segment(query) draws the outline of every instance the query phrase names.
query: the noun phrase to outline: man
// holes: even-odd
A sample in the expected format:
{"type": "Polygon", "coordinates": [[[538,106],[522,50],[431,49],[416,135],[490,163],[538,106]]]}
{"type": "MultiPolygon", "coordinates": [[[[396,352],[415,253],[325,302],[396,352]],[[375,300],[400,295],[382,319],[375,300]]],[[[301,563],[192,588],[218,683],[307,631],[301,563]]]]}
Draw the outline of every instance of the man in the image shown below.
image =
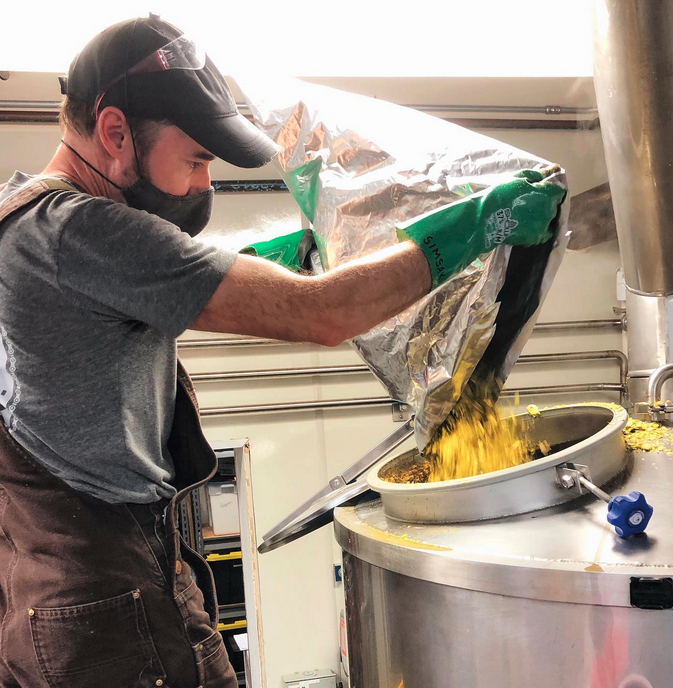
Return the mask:
{"type": "Polygon", "coordinates": [[[3,421],[0,425],[0,681],[2,688],[115,688],[159,686],[174,688],[232,688],[237,683],[218,632],[212,577],[205,562],[180,541],[176,525],[176,504],[214,474],[214,457],[201,432],[194,392],[176,357],[176,337],[187,328],[335,345],[402,311],[489,248],[488,217],[516,199],[519,215],[496,241],[532,244],[547,240],[563,191],[539,178],[517,180],[445,215],[435,214],[406,229],[401,244],[316,277],[303,277],[259,258],[218,251],[192,239],[208,222],[212,200],[208,165],[216,156],[245,168],[268,163],[277,147],[240,115],[221,73],[181,32],[153,15],[112,26],[93,39],[73,61],[63,88],[63,143],[39,178],[16,173],[0,194],[0,331],[6,363],[0,381],[3,421]]]}

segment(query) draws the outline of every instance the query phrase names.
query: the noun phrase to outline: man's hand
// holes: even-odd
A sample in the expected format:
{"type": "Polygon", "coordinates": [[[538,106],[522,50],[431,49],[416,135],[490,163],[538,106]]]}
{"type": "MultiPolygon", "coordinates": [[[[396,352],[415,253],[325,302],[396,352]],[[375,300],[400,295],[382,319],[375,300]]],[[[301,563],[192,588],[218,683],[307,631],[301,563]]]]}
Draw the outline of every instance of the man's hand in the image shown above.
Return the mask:
{"type": "Polygon", "coordinates": [[[479,256],[492,250],[501,244],[530,246],[545,242],[552,238],[550,226],[566,193],[564,189],[552,183],[544,181],[541,171],[524,170],[509,181],[438,209],[404,224],[398,228],[398,237],[402,240],[412,240],[422,249],[430,265],[434,288],[462,270],[479,256]]]}

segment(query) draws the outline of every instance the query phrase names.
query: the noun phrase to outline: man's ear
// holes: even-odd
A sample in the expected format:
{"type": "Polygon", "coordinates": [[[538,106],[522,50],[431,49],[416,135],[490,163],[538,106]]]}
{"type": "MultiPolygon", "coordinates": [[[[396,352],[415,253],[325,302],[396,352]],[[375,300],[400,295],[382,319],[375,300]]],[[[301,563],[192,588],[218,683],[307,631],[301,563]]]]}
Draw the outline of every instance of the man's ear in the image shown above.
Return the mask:
{"type": "Polygon", "coordinates": [[[117,161],[121,163],[126,163],[133,151],[133,147],[129,125],[123,112],[119,109],[115,107],[110,106],[102,110],[97,121],[97,129],[98,135],[103,146],[109,155],[117,161]]]}

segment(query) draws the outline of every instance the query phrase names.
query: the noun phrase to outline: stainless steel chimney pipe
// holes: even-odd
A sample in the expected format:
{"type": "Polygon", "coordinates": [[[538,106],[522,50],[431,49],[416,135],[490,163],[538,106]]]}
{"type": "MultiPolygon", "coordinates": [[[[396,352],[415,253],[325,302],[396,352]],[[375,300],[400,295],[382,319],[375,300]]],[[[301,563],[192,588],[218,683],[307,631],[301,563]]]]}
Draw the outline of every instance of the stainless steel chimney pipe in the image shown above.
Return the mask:
{"type": "Polygon", "coordinates": [[[673,111],[673,2],[669,0],[596,0],[594,7],[594,78],[609,176],[627,287],[637,292],[664,296],[673,294],[673,129],[670,124],[673,111]]]}
{"type": "MultiPolygon", "coordinates": [[[[673,363],[673,339],[670,335],[673,323],[673,128],[670,123],[673,112],[673,0],[594,0],[594,81],[601,122],[601,127],[627,292],[627,341],[630,366],[629,395],[633,404],[648,402],[647,382],[649,374],[662,366],[673,363]]],[[[673,396],[673,382],[664,389],[664,395],[673,396]]]]}

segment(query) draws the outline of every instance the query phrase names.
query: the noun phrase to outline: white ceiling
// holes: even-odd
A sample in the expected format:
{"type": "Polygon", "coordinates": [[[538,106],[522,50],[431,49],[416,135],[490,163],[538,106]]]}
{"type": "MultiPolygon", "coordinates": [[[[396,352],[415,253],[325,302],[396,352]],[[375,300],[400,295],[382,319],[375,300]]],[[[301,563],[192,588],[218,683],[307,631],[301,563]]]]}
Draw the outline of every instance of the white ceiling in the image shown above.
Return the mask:
{"type": "Polygon", "coordinates": [[[64,3],[43,1],[36,2],[7,2],[3,8],[0,29],[0,70],[65,72],[74,54],[96,33],[116,21],[146,15],[151,10],[187,32],[198,35],[220,69],[227,74],[264,71],[307,76],[591,76],[591,3],[587,0],[409,0],[398,2],[374,0],[294,0],[290,4],[281,0],[231,1],[201,3],[178,1],[117,0],[113,4],[74,0],[64,3]]]}

